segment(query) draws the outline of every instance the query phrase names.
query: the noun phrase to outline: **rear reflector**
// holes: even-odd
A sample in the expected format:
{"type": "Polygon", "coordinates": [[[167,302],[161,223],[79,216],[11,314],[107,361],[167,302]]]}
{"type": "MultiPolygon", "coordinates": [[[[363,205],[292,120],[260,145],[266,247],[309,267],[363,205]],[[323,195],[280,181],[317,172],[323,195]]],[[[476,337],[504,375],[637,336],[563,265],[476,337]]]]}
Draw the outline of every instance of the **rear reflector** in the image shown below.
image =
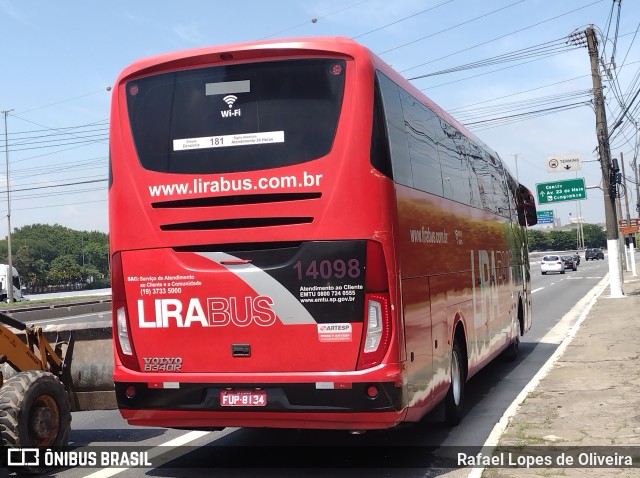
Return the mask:
{"type": "Polygon", "coordinates": [[[370,385],[372,386],[367,387],[366,391],[369,398],[374,399],[378,396],[379,392],[377,387],[374,385],[370,385]]]}
{"type": "Polygon", "coordinates": [[[135,386],[131,385],[130,385],[126,387],[125,392],[126,397],[130,399],[135,397],[136,395],[136,390],[135,386]]]}

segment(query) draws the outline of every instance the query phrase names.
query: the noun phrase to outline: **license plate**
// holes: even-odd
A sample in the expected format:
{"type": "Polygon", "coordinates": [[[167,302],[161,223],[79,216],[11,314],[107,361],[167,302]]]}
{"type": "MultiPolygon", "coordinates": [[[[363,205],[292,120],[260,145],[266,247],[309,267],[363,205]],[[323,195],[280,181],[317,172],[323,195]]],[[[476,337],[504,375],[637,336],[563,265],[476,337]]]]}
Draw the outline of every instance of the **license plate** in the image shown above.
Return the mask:
{"type": "Polygon", "coordinates": [[[249,406],[254,407],[267,405],[267,395],[265,390],[235,390],[231,391],[227,390],[220,391],[220,405],[233,407],[236,406],[249,406]]]}

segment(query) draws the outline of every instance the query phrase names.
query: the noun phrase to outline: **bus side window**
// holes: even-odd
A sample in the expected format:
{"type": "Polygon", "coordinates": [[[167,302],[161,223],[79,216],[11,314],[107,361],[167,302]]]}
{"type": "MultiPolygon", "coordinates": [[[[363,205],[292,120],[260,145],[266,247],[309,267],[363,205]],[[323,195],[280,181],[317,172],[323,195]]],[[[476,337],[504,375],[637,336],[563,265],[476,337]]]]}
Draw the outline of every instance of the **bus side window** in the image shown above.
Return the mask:
{"type": "Polygon", "coordinates": [[[385,124],[385,119],[379,85],[377,79],[374,86],[374,96],[371,141],[370,152],[370,161],[373,167],[389,178],[393,180],[393,175],[389,147],[389,143],[387,131],[385,124]]]}
{"type": "Polygon", "coordinates": [[[473,144],[466,138],[464,138],[464,158],[467,170],[467,175],[469,194],[469,205],[476,208],[481,208],[479,187],[478,184],[478,180],[473,159],[473,144]]]}
{"type": "Polygon", "coordinates": [[[493,177],[494,195],[494,203],[495,213],[504,217],[509,217],[510,214],[509,209],[509,192],[506,183],[506,179],[505,172],[500,159],[492,155],[489,155],[489,163],[493,177]]]}
{"type": "Polygon", "coordinates": [[[440,161],[436,144],[436,133],[439,121],[435,114],[424,105],[404,90],[400,90],[400,94],[410,158],[414,188],[443,197],[443,185],[440,161]]]}
{"type": "Polygon", "coordinates": [[[386,122],[386,128],[391,158],[392,174],[395,182],[406,186],[413,187],[413,180],[402,110],[400,103],[399,88],[395,83],[381,73],[377,71],[377,78],[382,99],[382,105],[386,122]]]}
{"type": "Polygon", "coordinates": [[[465,152],[463,137],[461,133],[446,122],[441,120],[440,122],[441,126],[442,138],[438,146],[438,150],[441,163],[444,189],[444,197],[448,198],[467,205],[472,205],[472,192],[470,181],[472,175],[471,166],[468,162],[465,152]]]}

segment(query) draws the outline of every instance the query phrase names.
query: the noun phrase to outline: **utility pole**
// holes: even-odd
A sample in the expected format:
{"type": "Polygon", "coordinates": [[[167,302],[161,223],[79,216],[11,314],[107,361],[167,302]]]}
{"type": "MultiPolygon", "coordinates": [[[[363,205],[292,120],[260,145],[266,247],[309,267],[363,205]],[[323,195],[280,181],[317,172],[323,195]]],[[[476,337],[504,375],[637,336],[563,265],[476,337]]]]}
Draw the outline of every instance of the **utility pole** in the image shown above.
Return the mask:
{"type": "Polygon", "coordinates": [[[611,178],[611,160],[608,130],[605,111],[603,90],[598,62],[599,57],[595,32],[591,25],[585,30],[591,67],[596,118],[596,128],[598,143],[599,156],[603,179],[604,189],[604,205],[607,239],[610,293],[613,298],[623,297],[622,286],[622,272],[619,254],[619,236],[615,205],[616,203],[617,189],[615,185],[615,178],[611,178]]]}
{"type": "Polygon", "coordinates": [[[635,176],[636,194],[636,211],[640,217],[640,185],[638,175],[638,167],[636,159],[633,160],[632,164],[634,171],[635,176]]]}
{"type": "MultiPolygon", "coordinates": [[[[624,185],[625,195],[625,203],[627,224],[630,226],[631,224],[631,219],[629,201],[630,191],[627,186],[627,182],[626,178],[623,153],[620,151],[620,165],[622,173],[622,184],[624,185]]],[[[634,241],[632,235],[628,235],[626,239],[628,242],[628,256],[625,250],[625,257],[628,257],[628,261],[630,265],[631,270],[633,278],[637,276],[637,273],[635,263],[635,248],[634,241]]]]}
{"type": "Polygon", "coordinates": [[[627,186],[624,163],[623,154],[621,151],[620,156],[620,164],[622,175],[622,183],[624,187],[625,193],[625,201],[626,217],[629,222],[630,217],[629,198],[630,192],[628,191],[627,186]]]}
{"type": "Polygon", "coordinates": [[[518,158],[519,154],[513,154],[513,155],[515,159],[516,177],[516,178],[519,184],[518,162],[518,158]]]}
{"type": "Polygon", "coordinates": [[[8,227],[7,236],[7,250],[8,260],[7,283],[7,299],[9,303],[12,303],[14,299],[13,288],[13,270],[12,261],[11,238],[11,226],[10,217],[11,213],[10,202],[10,192],[9,169],[9,157],[8,142],[7,119],[8,115],[12,110],[1,110],[4,116],[5,138],[5,149],[6,171],[7,204],[7,223],[8,227]]]}

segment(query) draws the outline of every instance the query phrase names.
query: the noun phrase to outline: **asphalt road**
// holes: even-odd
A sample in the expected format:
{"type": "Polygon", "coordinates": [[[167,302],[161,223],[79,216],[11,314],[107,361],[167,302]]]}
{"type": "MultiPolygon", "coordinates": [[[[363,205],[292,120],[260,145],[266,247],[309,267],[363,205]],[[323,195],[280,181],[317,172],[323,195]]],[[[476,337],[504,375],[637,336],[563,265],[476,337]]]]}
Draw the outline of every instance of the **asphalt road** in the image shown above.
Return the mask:
{"type": "Polygon", "coordinates": [[[59,469],[50,476],[69,478],[89,476],[103,478],[110,476],[131,477],[153,476],[162,477],[204,476],[207,467],[226,466],[215,471],[215,477],[274,476],[392,476],[397,477],[440,476],[448,472],[440,457],[441,451],[482,445],[505,410],[550,356],[579,315],[580,301],[608,272],[607,261],[583,261],[577,271],[568,271],[564,274],[541,276],[538,264],[532,264],[533,327],[520,344],[520,359],[510,364],[497,359],[469,381],[467,388],[467,415],[458,427],[449,430],[442,422],[442,409],[437,409],[416,427],[361,435],[350,435],[345,432],[243,429],[226,429],[220,432],[192,431],[129,427],[116,410],[73,413],[71,440],[74,446],[142,446],[152,456],[160,454],[162,458],[153,458],[155,468],[73,468],[59,469]],[[326,466],[353,467],[347,470],[328,470],[326,466]],[[296,463],[306,469],[288,468],[289,463],[296,463]],[[403,463],[416,464],[411,468],[403,467],[403,463]]]}

